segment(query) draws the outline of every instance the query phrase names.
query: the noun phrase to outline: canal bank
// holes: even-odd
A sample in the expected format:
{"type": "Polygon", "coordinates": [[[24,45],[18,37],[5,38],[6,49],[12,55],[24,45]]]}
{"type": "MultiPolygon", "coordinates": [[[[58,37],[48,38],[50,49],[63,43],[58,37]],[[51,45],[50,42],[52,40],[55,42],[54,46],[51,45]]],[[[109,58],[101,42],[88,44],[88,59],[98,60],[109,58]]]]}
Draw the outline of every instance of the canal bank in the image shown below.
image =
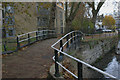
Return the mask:
{"type": "MultiPolygon", "coordinates": [[[[78,49],[74,51],[76,52],[71,54],[71,51],[73,52],[73,50],[70,51],[68,53],[77,58],[84,61],[84,62],[88,63],[92,65],[95,63],[99,62],[103,57],[104,59],[104,56],[110,52],[111,52],[111,50],[115,49],[115,45],[116,47],[118,40],[117,42],[117,37],[112,37],[108,38],[102,39],[90,41],[82,41],[78,49]]],[[[89,68],[84,65],[83,66],[83,78],[102,78],[100,77],[104,78],[103,77],[99,75],[99,73],[89,68]]],[[[77,75],[77,65],[76,67],[77,63],[76,62],[67,58],[63,64],[69,64],[67,67],[73,72],[77,75]]],[[[103,63],[105,62],[104,60],[103,63]]]]}
{"type": "MultiPolygon", "coordinates": [[[[102,70],[118,78],[119,80],[120,78],[120,55],[117,55],[114,49],[113,51],[106,54],[105,55],[104,57],[97,62],[96,61],[93,65],[96,67],[97,67],[102,70]]],[[[108,78],[106,77],[108,76],[101,75],[99,73],[99,76],[104,77],[108,78]]]]}

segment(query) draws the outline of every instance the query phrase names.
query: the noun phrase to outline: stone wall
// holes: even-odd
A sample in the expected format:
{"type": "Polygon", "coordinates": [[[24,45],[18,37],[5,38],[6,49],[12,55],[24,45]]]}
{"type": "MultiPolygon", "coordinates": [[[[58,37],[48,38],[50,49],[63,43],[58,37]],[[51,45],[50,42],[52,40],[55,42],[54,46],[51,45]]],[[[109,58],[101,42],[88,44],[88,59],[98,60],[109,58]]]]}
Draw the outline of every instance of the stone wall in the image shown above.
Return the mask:
{"type": "Polygon", "coordinates": [[[18,2],[14,4],[14,6],[15,10],[14,8],[15,12],[14,16],[15,18],[15,25],[16,35],[25,33],[33,31],[37,29],[37,16],[36,7],[36,3],[34,2],[24,2],[20,3],[18,2]]]}
{"type": "MultiPolygon", "coordinates": [[[[117,42],[118,42],[116,38],[106,38],[108,39],[104,39],[96,41],[85,42],[85,45],[84,43],[79,51],[77,52],[80,52],[75,54],[76,56],[80,56],[81,57],[77,57],[79,58],[86,62],[87,63],[91,64],[91,65],[100,60],[104,55],[109,53],[110,51],[114,49],[117,44],[117,42]]],[[[89,68],[84,65],[83,68],[83,77],[86,78],[99,78],[103,76],[104,75],[99,74],[99,73],[89,68]]]]}
{"type": "MultiPolygon", "coordinates": [[[[105,54],[110,52],[117,44],[117,42],[118,42],[116,37],[112,37],[114,38],[110,38],[98,40],[91,41],[81,42],[83,44],[80,44],[78,49],[76,50],[74,50],[74,48],[69,51],[68,50],[68,54],[70,54],[75,57],[81,60],[83,60],[83,61],[92,65],[94,63],[104,56],[105,54]]],[[[91,69],[84,65],[83,66],[83,77],[86,78],[98,78],[102,77],[98,74],[99,73],[91,69]]],[[[69,69],[75,73],[77,76],[77,65],[76,61],[71,60],[73,59],[66,58],[64,63],[67,64],[68,62],[69,66],[69,69]]]]}

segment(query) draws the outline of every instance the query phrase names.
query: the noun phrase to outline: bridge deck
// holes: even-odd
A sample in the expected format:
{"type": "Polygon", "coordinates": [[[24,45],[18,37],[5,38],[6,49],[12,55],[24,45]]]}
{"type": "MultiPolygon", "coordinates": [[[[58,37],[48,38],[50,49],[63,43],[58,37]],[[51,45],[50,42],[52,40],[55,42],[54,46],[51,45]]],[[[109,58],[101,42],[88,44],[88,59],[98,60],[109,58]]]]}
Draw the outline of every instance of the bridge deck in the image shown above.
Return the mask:
{"type": "Polygon", "coordinates": [[[54,55],[53,49],[50,47],[53,43],[57,41],[57,39],[55,38],[53,39],[49,39],[42,41],[36,42],[36,43],[21,51],[19,51],[15,53],[8,55],[4,57],[3,56],[2,70],[2,74],[3,78],[46,78],[48,75],[48,71],[50,67],[53,62],[52,60],[52,56],[54,55]]]}

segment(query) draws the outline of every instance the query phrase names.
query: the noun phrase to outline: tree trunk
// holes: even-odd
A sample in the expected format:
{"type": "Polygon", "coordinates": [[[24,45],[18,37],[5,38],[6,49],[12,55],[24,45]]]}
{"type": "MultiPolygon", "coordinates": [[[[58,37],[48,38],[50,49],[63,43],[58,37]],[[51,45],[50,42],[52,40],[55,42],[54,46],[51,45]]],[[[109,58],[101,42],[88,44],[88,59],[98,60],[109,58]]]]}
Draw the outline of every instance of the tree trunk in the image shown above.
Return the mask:
{"type": "Polygon", "coordinates": [[[71,31],[70,28],[71,30],[71,21],[67,21],[65,29],[65,33],[67,33],[71,31]]]}
{"type": "Polygon", "coordinates": [[[92,11],[93,17],[92,18],[92,22],[94,26],[94,31],[95,33],[96,26],[95,26],[97,15],[97,14],[96,10],[94,10],[92,11]]]}
{"type": "Polygon", "coordinates": [[[49,29],[55,29],[54,25],[55,21],[55,17],[56,9],[56,2],[53,2],[52,5],[50,13],[50,14],[49,27],[49,29]]]}

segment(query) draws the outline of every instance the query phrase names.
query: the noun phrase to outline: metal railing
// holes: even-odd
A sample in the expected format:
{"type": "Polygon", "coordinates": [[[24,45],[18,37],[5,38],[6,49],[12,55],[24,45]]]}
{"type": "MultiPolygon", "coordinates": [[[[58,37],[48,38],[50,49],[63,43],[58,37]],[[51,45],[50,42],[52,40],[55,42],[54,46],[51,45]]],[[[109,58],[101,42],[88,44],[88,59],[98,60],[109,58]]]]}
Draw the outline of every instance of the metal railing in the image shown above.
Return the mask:
{"type": "Polygon", "coordinates": [[[94,39],[94,38],[97,39],[106,38],[118,35],[118,34],[114,32],[112,33],[106,33],[94,34],[85,34],[86,37],[83,39],[88,39],[89,38],[94,39]],[[87,38],[87,37],[88,37],[88,38],[87,38]]]}
{"type": "Polygon", "coordinates": [[[66,48],[69,48],[69,45],[76,42],[78,40],[79,40],[84,36],[86,35],[79,31],[73,31],[71,32],[70,32],[64,36],[51,46],[54,50],[55,56],[53,56],[53,60],[55,61],[55,77],[59,77],[60,76],[59,71],[59,65],[61,67],[73,76],[79,80],[83,80],[82,68],[83,64],[92,69],[100,73],[109,77],[117,80],[117,78],[116,77],[101,70],[85,62],[74,57],[70,55],[65,52],[63,52],[63,48],[64,49],[63,47],[66,45],[67,45],[66,48]],[[78,75],[76,75],[66,68],[64,67],[66,66],[64,66],[60,63],[58,58],[59,58],[58,54],[61,54],[66,56],[77,62],[77,65],[78,75]],[[58,44],[60,44],[60,46],[58,50],[56,47],[53,47],[58,44]],[[63,40],[66,39],[66,41],[63,45],[63,40]]]}
{"type": "Polygon", "coordinates": [[[14,41],[16,42],[12,42],[11,44],[12,46],[12,43],[14,43],[15,47],[14,48],[16,49],[12,50],[8,50],[9,47],[6,46],[8,46],[7,42],[9,41],[4,41],[3,46],[3,50],[5,50],[1,53],[3,54],[12,53],[17,51],[22,48],[31,44],[40,40],[43,40],[49,38],[55,37],[56,36],[55,32],[56,34],[55,30],[42,30],[38,31],[39,30],[35,31],[34,31],[19,35],[16,36],[18,37],[15,37],[14,41]]]}
{"type": "Polygon", "coordinates": [[[30,32],[20,35],[17,36],[17,49],[21,49],[20,48],[31,44],[37,41],[49,38],[54,37],[55,37],[55,30],[42,30],[38,31],[34,31],[30,32]],[[27,41],[27,43],[21,46],[19,45],[23,42],[24,42],[27,41]],[[24,35],[25,37],[26,38],[23,37],[24,35]],[[33,40],[32,41],[32,39],[33,39],[33,40]]]}

